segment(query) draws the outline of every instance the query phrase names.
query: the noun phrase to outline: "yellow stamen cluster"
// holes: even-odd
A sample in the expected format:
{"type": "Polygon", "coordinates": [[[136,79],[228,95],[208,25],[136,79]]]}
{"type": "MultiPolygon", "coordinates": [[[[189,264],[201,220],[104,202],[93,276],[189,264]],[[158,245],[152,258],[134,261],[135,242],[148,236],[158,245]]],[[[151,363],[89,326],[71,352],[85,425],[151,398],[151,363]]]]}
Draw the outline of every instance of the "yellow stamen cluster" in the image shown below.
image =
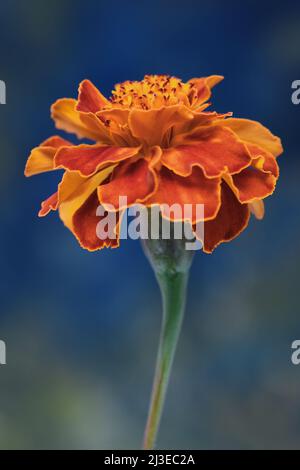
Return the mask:
{"type": "Polygon", "coordinates": [[[111,102],[113,106],[130,107],[145,109],[157,108],[163,106],[168,106],[181,103],[190,106],[190,99],[194,96],[192,83],[184,83],[178,78],[166,75],[146,75],[142,81],[128,81],[115,85],[115,88],[112,92],[111,102]]]}

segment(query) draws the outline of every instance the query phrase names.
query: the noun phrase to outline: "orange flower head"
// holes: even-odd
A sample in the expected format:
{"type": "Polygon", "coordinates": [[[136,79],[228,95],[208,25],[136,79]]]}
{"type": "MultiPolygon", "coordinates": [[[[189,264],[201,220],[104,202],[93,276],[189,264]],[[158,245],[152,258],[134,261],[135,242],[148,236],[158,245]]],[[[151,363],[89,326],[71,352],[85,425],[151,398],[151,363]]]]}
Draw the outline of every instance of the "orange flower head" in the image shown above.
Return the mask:
{"type": "Polygon", "coordinates": [[[117,247],[122,213],[128,207],[142,202],[147,207],[160,206],[164,217],[175,221],[184,219],[168,209],[175,204],[180,207],[189,204],[192,208],[188,221],[194,229],[198,222],[204,222],[203,250],[209,254],[220,243],[232,240],[246,228],[251,212],[260,220],[264,214],[264,199],[273,193],[279,174],[279,170],[276,159],[283,151],[280,140],[258,122],[245,119],[233,118],[231,113],[221,114],[206,110],[210,105],[211,89],[224,78],[213,76],[192,79],[185,83],[178,78],[165,75],[146,75],[142,81],[128,81],[116,85],[109,100],[88,80],[81,82],[77,99],[60,99],[52,105],[51,112],[57,128],[96,142],[75,145],[59,136],[51,137],[32,150],[26,165],[25,175],[29,176],[47,171],[63,169],[64,174],[56,192],[42,203],[39,215],[44,217],[52,210],[58,210],[61,219],[77,238],[82,247],[92,251],[106,247],[117,247]],[[114,231],[104,240],[97,237],[97,224],[112,208],[116,215],[114,231]],[[200,219],[196,208],[199,203],[205,207],[200,219]],[[126,205],[120,205],[120,196],[127,196],[126,205]]]}
{"type": "MultiPolygon", "coordinates": [[[[192,81],[185,83],[178,78],[164,75],[146,75],[142,81],[127,81],[121,84],[117,84],[112,92],[111,102],[116,106],[145,109],[159,108],[163,106],[179,104],[183,103],[188,107],[196,108],[197,104],[197,91],[192,81]]],[[[217,82],[222,77],[216,77],[217,82]]]]}

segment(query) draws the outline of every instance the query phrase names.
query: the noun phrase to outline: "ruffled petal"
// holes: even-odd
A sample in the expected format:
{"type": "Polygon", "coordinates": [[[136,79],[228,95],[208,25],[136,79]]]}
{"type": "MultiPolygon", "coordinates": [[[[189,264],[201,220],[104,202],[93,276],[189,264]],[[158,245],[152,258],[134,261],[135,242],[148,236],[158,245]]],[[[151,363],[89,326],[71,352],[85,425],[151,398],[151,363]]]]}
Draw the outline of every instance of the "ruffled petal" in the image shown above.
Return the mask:
{"type": "Polygon", "coordinates": [[[108,205],[113,206],[116,210],[120,210],[131,205],[144,202],[156,189],[156,179],[154,170],[150,167],[145,159],[141,158],[135,162],[131,163],[126,162],[119,165],[114,171],[110,182],[99,186],[98,191],[99,200],[104,207],[108,205]],[[126,203],[120,205],[119,197],[127,197],[126,203]]]}
{"type": "Polygon", "coordinates": [[[97,211],[100,205],[98,200],[97,191],[94,191],[79,209],[75,212],[73,219],[74,233],[80,244],[84,248],[90,251],[93,251],[101,249],[105,247],[115,248],[119,246],[118,226],[119,224],[119,214],[111,214],[111,221],[110,226],[112,228],[104,239],[98,237],[97,228],[98,225],[101,220],[107,217],[108,213],[103,211],[105,215],[97,216],[97,211]],[[115,220],[115,224],[111,223],[115,220]]]}
{"type": "Polygon", "coordinates": [[[191,96],[191,104],[195,106],[199,106],[206,101],[211,97],[211,89],[216,85],[221,82],[225,77],[217,75],[213,75],[211,76],[191,79],[188,83],[193,85],[193,91],[197,92],[191,96]]]}
{"type": "Polygon", "coordinates": [[[83,80],[79,85],[79,89],[78,100],[76,108],[78,111],[95,113],[100,110],[110,102],[106,99],[99,90],[95,87],[91,81],[87,80],[83,80]]]}
{"type": "Polygon", "coordinates": [[[58,204],[58,192],[55,193],[51,195],[51,196],[41,203],[41,208],[38,214],[39,217],[43,217],[49,214],[49,212],[53,210],[53,211],[57,210],[58,204]]]}
{"type": "Polygon", "coordinates": [[[139,145],[139,141],[132,136],[130,129],[128,125],[128,120],[130,111],[131,110],[127,108],[109,107],[98,112],[97,111],[97,115],[101,121],[107,124],[109,128],[110,133],[113,140],[116,145],[124,146],[135,146],[139,145]]]}
{"type": "Polygon", "coordinates": [[[109,107],[107,109],[103,109],[97,112],[97,115],[101,120],[106,121],[112,121],[116,124],[122,127],[126,125],[127,124],[130,111],[131,110],[127,108],[109,107]]]}
{"type": "Polygon", "coordinates": [[[62,146],[72,146],[72,143],[58,136],[53,136],[46,140],[41,144],[37,147],[32,150],[26,164],[24,175],[28,177],[37,174],[53,170],[54,168],[54,157],[58,149],[62,146]]]}
{"type": "Polygon", "coordinates": [[[158,189],[146,202],[147,206],[154,205],[160,205],[163,216],[171,220],[186,220],[192,223],[203,220],[209,220],[215,217],[219,209],[221,201],[220,188],[221,182],[220,178],[206,178],[201,168],[195,167],[192,174],[187,177],[182,177],[162,166],[159,176],[158,189]],[[197,204],[204,205],[204,218],[201,211],[197,212],[197,204]],[[191,213],[189,215],[185,209],[184,204],[190,204],[191,213]],[[173,205],[180,209],[178,215],[173,213],[172,208],[173,205]]]}
{"type": "Polygon", "coordinates": [[[65,172],[64,174],[58,190],[59,208],[59,215],[64,224],[73,232],[73,218],[74,214],[84,203],[88,198],[96,189],[112,172],[116,165],[114,165],[97,173],[93,176],[88,178],[82,176],[77,172],[65,172]]]}
{"type": "Polygon", "coordinates": [[[235,135],[231,130],[217,126],[213,126],[200,129],[194,135],[190,145],[181,145],[171,148],[163,150],[162,163],[168,168],[181,176],[187,176],[191,174],[195,166],[200,167],[208,178],[214,178],[222,175],[222,173],[227,172],[234,174],[239,172],[251,164],[251,157],[245,145],[237,139],[235,135]]]}
{"type": "Polygon", "coordinates": [[[239,203],[234,194],[224,181],[222,184],[221,197],[221,207],[216,217],[212,220],[205,222],[204,227],[204,236],[203,251],[210,254],[220,243],[229,241],[235,238],[247,227],[249,219],[249,209],[247,204],[243,205],[239,203]]]}
{"type": "Polygon", "coordinates": [[[172,136],[170,144],[172,146],[176,146],[181,144],[185,144],[189,143],[189,140],[193,140],[193,134],[198,132],[204,126],[208,126],[214,123],[215,125],[219,121],[224,119],[224,118],[232,115],[232,112],[220,114],[216,112],[206,112],[192,111],[193,118],[189,120],[181,122],[179,124],[172,126],[172,136]]]}
{"type": "Polygon", "coordinates": [[[78,171],[83,176],[91,176],[97,171],[109,165],[118,163],[135,155],[139,152],[139,148],[94,145],[83,145],[85,144],[74,147],[62,147],[57,153],[55,157],[55,164],[57,168],[64,168],[70,171],[78,171]]]}
{"type": "Polygon", "coordinates": [[[193,119],[193,114],[187,107],[180,105],[174,105],[155,109],[146,110],[138,109],[132,109],[129,115],[128,122],[131,134],[140,141],[150,146],[158,145],[167,146],[168,140],[171,136],[166,135],[172,126],[193,119]]]}
{"type": "Polygon", "coordinates": [[[73,145],[71,142],[57,135],[53,135],[55,136],[52,136],[43,141],[40,145],[40,147],[52,147],[56,149],[60,148],[62,146],[69,146],[73,145]]]}
{"type": "Polygon", "coordinates": [[[276,179],[271,173],[267,173],[258,169],[254,167],[249,167],[242,171],[238,174],[234,175],[225,175],[224,178],[234,192],[236,196],[241,203],[250,203],[257,199],[262,199],[272,194],[275,188],[276,184],[276,179]]]}
{"type": "Polygon", "coordinates": [[[229,118],[217,124],[222,125],[231,129],[236,133],[241,140],[247,143],[254,144],[262,148],[271,153],[275,157],[279,156],[283,151],[283,149],[280,138],[272,134],[268,129],[258,122],[246,119],[233,118],[229,118]]]}
{"type": "Polygon", "coordinates": [[[270,173],[277,179],[279,176],[279,167],[277,163],[276,158],[269,152],[256,145],[252,144],[247,144],[247,147],[251,156],[253,159],[253,164],[256,168],[268,173],[270,173]]]}
{"type": "Polygon", "coordinates": [[[92,113],[83,113],[76,110],[77,101],[74,99],[63,98],[56,101],[51,108],[51,115],[55,123],[57,128],[70,133],[74,133],[78,138],[86,138],[100,142],[107,143],[111,142],[108,128],[92,113]]]}

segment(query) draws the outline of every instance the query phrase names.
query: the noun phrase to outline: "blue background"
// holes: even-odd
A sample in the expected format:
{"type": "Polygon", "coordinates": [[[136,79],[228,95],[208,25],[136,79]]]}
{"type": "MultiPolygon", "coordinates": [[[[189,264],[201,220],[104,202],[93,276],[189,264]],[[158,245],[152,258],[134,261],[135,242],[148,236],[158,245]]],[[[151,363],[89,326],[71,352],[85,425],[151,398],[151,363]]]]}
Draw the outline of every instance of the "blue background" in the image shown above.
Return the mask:
{"type": "Polygon", "coordinates": [[[187,311],[174,367],[158,444],[160,448],[214,449],[219,448],[300,448],[300,368],[291,364],[291,342],[300,337],[299,285],[300,239],[299,200],[299,129],[300,107],[291,103],[291,82],[300,78],[300,3],[295,1],[147,1],[115,2],[65,0],[41,1],[2,0],[0,6],[0,78],[7,83],[7,104],[0,107],[0,264],[0,338],[6,341],[8,365],[0,367],[0,447],[33,449],[48,448],[136,448],[140,446],[147,410],[160,324],[160,296],[154,277],[138,242],[125,241],[120,249],[92,254],[82,250],[55,214],[41,220],[36,215],[41,201],[55,190],[59,175],[45,174],[28,180],[23,177],[24,165],[31,148],[55,132],[48,108],[59,97],[75,97],[80,80],[88,77],[108,96],[114,83],[129,79],[140,79],[148,73],[168,73],[185,79],[212,74],[225,74],[225,81],[214,90],[213,107],[220,112],[233,111],[235,116],[259,120],[282,138],[285,152],[280,159],[281,175],[276,192],[266,203],[266,216],[262,222],[252,220],[248,229],[236,241],[220,246],[213,255],[197,254],[192,270],[187,311]]]}

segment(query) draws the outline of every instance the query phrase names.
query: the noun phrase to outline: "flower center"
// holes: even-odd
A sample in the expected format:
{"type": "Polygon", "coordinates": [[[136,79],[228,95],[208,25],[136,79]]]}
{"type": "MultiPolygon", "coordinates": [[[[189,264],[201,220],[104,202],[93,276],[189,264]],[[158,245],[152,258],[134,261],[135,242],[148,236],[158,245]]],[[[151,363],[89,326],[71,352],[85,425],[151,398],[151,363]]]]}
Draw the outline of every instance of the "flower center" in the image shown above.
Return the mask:
{"type": "Polygon", "coordinates": [[[162,106],[169,106],[179,104],[191,105],[191,101],[194,97],[196,91],[191,83],[185,83],[178,78],[166,75],[146,75],[142,81],[128,81],[115,85],[115,88],[112,92],[112,96],[110,99],[113,106],[130,108],[133,107],[147,110],[153,108],[158,108],[162,106]]]}

